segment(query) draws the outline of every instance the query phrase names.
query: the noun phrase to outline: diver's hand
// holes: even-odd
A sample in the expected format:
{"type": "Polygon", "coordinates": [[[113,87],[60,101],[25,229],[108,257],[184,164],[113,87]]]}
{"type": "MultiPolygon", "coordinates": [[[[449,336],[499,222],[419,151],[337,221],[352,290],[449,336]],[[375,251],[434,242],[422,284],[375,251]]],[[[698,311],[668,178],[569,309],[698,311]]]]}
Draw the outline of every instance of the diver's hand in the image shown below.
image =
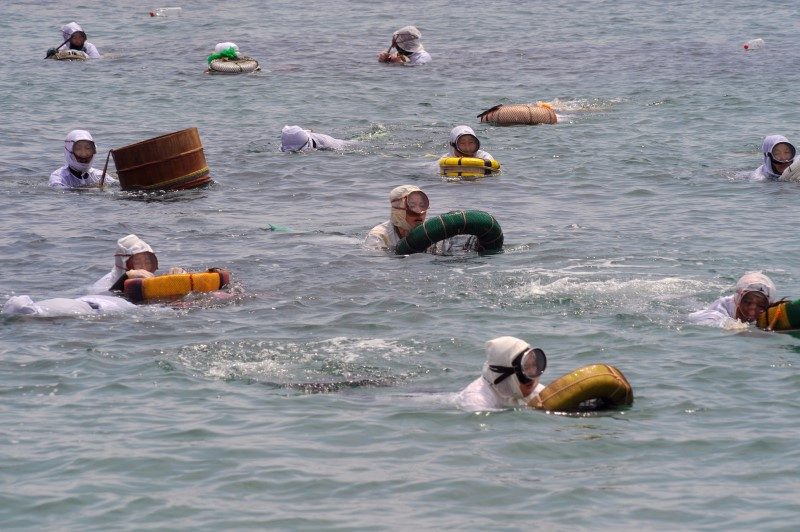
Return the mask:
{"type": "Polygon", "coordinates": [[[168,273],[170,275],[186,274],[188,272],[182,268],[178,267],[171,267],[168,273]]]}
{"type": "Polygon", "coordinates": [[[47,50],[45,59],[49,58],[56,54],[57,52],[56,48],[51,48],[47,50]]]}
{"type": "Polygon", "coordinates": [[[147,270],[141,269],[133,269],[135,270],[130,270],[126,272],[127,278],[132,279],[142,279],[151,278],[155,277],[154,273],[147,270]]]}

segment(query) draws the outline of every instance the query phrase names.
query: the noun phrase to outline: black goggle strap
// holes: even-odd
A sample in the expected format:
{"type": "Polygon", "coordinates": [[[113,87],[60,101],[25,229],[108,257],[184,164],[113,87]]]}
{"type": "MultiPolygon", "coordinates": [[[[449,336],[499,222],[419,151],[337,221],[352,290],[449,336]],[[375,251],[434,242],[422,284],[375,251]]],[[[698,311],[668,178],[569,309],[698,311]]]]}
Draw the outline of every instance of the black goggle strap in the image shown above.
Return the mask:
{"type": "Polygon", "coordinates": [[[516,374],[520,383],[523,384],[529,384],[533,380],[526,376],[522,370],[521,363],[522,358],[527,350],[519,354],[513,359],[511,368],[510,366],[489,365],[489,369],[494,372],[501,374],[494,380],[494,384],[498,384],[512,375],[516,374]]]}
{"type": "Polygon", "coordinates": [[[513,367],[505,366],[494,365],[490,365],[489,368],[492,371],[500,374],[493,382],[493,384],[498,384],[507,378],[515,373],[515,369],[513,367]]]}

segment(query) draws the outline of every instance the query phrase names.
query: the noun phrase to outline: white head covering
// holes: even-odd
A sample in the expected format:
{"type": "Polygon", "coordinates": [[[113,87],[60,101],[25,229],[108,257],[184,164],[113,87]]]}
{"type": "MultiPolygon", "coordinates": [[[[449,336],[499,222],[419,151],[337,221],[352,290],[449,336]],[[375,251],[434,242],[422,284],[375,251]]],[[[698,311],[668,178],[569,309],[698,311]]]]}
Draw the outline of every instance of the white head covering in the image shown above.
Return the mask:
{"type": "Polygon", "coordinates": [[[758,272],[748,272],[739,279],[736,284],[736,293],[733,300],[738,308],[741,301],[746,294],[752,292],[757,292],[767,297],[770,304],[776,302],[776,288],[771,279],[762,273],[758,272]]]}
{"type": "Polygon", "coordinates": [[[94,156],[86,163],[79,162],[72,153],[72,149],[75,142],[81,140],[86,140],[94,142],[90,132],[83,130],[73,130],[68,133],[64,143],[64,154],[66,163],[73,169],[80,172],[87,172],[91,167],[94,156]]]}
{"type": "MultiPolygon", "coordinates": [[[[483,367],[482,376],[501,398],[508,400],[513,399],[520,399],[524,397],[521,390],[518,376],[513,372],[495,385],[495,381],[505,373],[494,370],[500,367],[510,369],[513,365],[514,358],[524,351],[531,349],[531,345],[520,339],[508,336],[503,336],[491,340],[486,343],[486,349],[487,359],[483,367]]],[[[530,351],[520,363],[523,368],[533,364],[535,359],[530,351]]]]}
{"type": "Polygon", "coordinates": [[[395,188],[390,191],[390,220],[393,225],[410,232],[413,228],[406,220],[406,214],[405,197],[416,191],[422,191],[419,187],[412,185],[403,185],[395,188]]]}
{"type": "MultiPolygon", "coordinates": [[[[455,127],[451,130],[449,138],[449,142],[451,147],[451,154],[455,155],[456,145],[459,138],[464,135],[471,135],[477,139],[477,135],[475,135],[474,130],[470,127],[465,125],[461,125],[455,127]]],[[[480,141],[478,138],[478,149],[480,149],[480,141]]]]}
{"type": "Polygon", "coordinates": [[[421,32],[414,26],[406,26],[394,32],[393,39],[397,47],[407,52],[413,53],[423,51],[424,49],[420,41],[421,37],[421,32]]]}
{"type": "Polygon", "coordinates": [[[154,253],[152,248],[144,241],[134,234],[131,234],[121,238],[117,242],[117,247],[115,255],[115,265],[112,271],[112,286],[127,272],[126,263],[129,257],[137,253],[146,252],[154,253]]]}
{"type": "Polygon", "coordinates": [[[299,151],[307,146],[311,138],[308,131],[296,125],[292,126],[287,125],[283,127],[281,134],[281,140],[282,142],[281,151],[299,151]]]}
{"type": "Polygon", "coordinates": [[[239,49],[237,45],[231,42],[223,42],[221,43],[216,44],[214,51],[214,53],[218,53],[228,48],[234,48],[235,51],[238,57],[239,53],[239,49]]]}
{"type": "Polygon", "coordinates": [[[61,27],[61,29],[64,41],[70,38],[72,34],[78,31],[83,31],[81,27],[75,22],[71,22],[61,27]]]}
{"type": "Polygon", "coordinates": [[[772,164],[772,152],[776,145],[783,143],[788,145],[792,152],[792,160],[794,160],[796,153],[796,149],[794,145],[790,143],[786,137],[781,135],[770,135],[765,137],[762,143],[763,170],[766,175],[772,178],[777,178],[781,175],[774,172],[772,164]]]}

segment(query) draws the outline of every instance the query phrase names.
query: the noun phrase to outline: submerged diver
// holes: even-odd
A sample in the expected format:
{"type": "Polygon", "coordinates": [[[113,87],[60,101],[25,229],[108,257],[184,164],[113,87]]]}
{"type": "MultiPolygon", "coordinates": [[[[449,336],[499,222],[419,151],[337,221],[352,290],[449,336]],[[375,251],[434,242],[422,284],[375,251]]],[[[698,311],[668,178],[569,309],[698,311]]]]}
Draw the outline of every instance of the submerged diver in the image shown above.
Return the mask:
{"type": "MultiPolygon", "coordinates": [[[[119,291],[123,290],[125,279],[141,279],[154,277],[159,265],[158,260],[152,248],[144,241],[134,234],[130,234],[118,240],[114,266],[110,272],[92,285],[91,290],[94,294],[110,291],[119,291]]],[[[168,275],[187,273],[183,268],[174,267],[169,270],[168,275]]]]}
{"type": "Polygon", "coordinates": [[[91,43],[87,41],[87,35],[75,21],[65,25],[61,29],[64,43],[56,48],[51,48],[47,50],[46,59],[56,54],[60,48],[68,43],[69,45],[67,49],[76,50],[86,53],[87,57],[93,59],[102,57],[96,47],[91,43]]]}
{"type": "Polygon", "coordinates": [[[295,125],[291,126],[285,125],[281,132],[281,151],[286,152],[297,152],[311,150],[340,150],[346,147],[352,141],[340,140],[328,135],[313,132],[312,130],[307,130],[295,125]]]}
{"type": "MultiPolygon", "coordinates": [[[[62,189],[72,189],[98,187],[103,181],[103,172],[91,167],[92,162],[97,150],[91,134],[84,130],[74,130],[69,132],[64,142],[64,157],[67,164],[52,172],[48,183],[50,187],[62,189]]],[[[104,181],[111,183],[116,182],[116,179],[107,173],[104,181]]]]}
{"type": "Polygon", "coordinates": [[[453,128],[450,133],[449,138],[450,152],[441,157],[466,157],[479,158],[489,162],[495,160],[490,153],[480,149],[481,144],[473,129],[465,125],[461,125],[453,128]]]}
{"type": "Polygon", "coordinates": [[[540,377],[546,369],[547,359],[543,350],[534,347],[519,338],[504,336],[486,342],[486,361],[483,366],[482,375],[457,394],[456,403],[461,409],[473,412],[478,411],[497,410],[527,405],[539,393],[546,387],[538,382],[540,377]]]}
{"type": "MultiPolygon", "coordinates": [[[[395,252],[399,243],[414,229],[425,222],[430,203],[428,196],[418,187],[413,185],[402,185],[391,190],[389,195],[390,203],[390,219],[372,228],[367,235],[364,242],[364,246],[370,249],[395,252]]],[[[430,245],[424,252],[439,255],[448,255],[475,252],[478,244],[478,238],[471,234],[457,234],[451,237],[442,239],[430,245]]]]}
{"type": "Polygon", "coordinates": [[[385,222],[374,227],[370,230],[363,245],[371,249],[394,250],[401,239],[405,237],[411,230],[425,221],[430,203],[428,197],[420,188],[413,185],[403,185],[392,189],[389,196],[390,202],[390,219],[385,222]]]}
{"type": "Polygon", "coordinates": [[[431,61],[431,57],[429,53],[424,50],[421,41],[421,32],[414,26],[406,26],[394,32],[391,44],[388,50],[378,54],[378,61],[386,63],[396,63],[411,66],[423,65],[431,61]],[[391,53],[391,48],[396,48],[397,52],[396,54],[391,53]]]}
{"type": "Polygon", "coordinates": [[[787,138],[781,135],[769,135],[763,140],[761,151],[764,163],[753,172],[752,178],[758,180],[774,180],[780,178],[782,173],[794,162],[796,155],[796,148],[789,142],[787,138]]]}
{"type": "Polygon", "coordinates": [[[776,302],[776,287],[770,278],[759,272],[748,272],[737,281],[734,295],[725,296],[718,299],[705,309],[691,313],[689,317],[691,321],[698,324],[722,327],[736,321],[750,323],[756,322],[760,314],[767,310],[770,305],[776,302]]]}

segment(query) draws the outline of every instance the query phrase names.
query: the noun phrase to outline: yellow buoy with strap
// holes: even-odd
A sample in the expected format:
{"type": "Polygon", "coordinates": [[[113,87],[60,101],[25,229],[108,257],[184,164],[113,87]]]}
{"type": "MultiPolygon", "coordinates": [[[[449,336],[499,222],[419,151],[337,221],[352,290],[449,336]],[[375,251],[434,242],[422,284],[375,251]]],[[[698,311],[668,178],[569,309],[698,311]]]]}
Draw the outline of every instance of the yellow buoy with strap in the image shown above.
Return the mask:
{"type": "Polygon", "coordinates": [[[139,302],[154,299],[159,299],[181,297],[193,292],[211,292],[222,288],[230,283],[230,273],[226,270],[211,268],[207,272],[166,275],[143,279],[127,279],[124,283],[123,293],[130,301],[139,302]]]}
{"type": "Polygon", "coordinates": [[[547,411],[568,412],[576,412],[586,409],[594,410],[604,408],[629,405],[633,403],[633,389],[623,374],[615,367],[604,364],[594,364],[579,368],[557,379],[549,384],[530,402],[529,406],[547,411]]]}
{"type": "Polygon", "coordinates": [[[481,177],[491,175],[499,171],[501,166],[499,162],[495,160],[486,160],[481,158],[448,156],[440,158],[438,162],[441,174],[450,177],[481,177]]]}

